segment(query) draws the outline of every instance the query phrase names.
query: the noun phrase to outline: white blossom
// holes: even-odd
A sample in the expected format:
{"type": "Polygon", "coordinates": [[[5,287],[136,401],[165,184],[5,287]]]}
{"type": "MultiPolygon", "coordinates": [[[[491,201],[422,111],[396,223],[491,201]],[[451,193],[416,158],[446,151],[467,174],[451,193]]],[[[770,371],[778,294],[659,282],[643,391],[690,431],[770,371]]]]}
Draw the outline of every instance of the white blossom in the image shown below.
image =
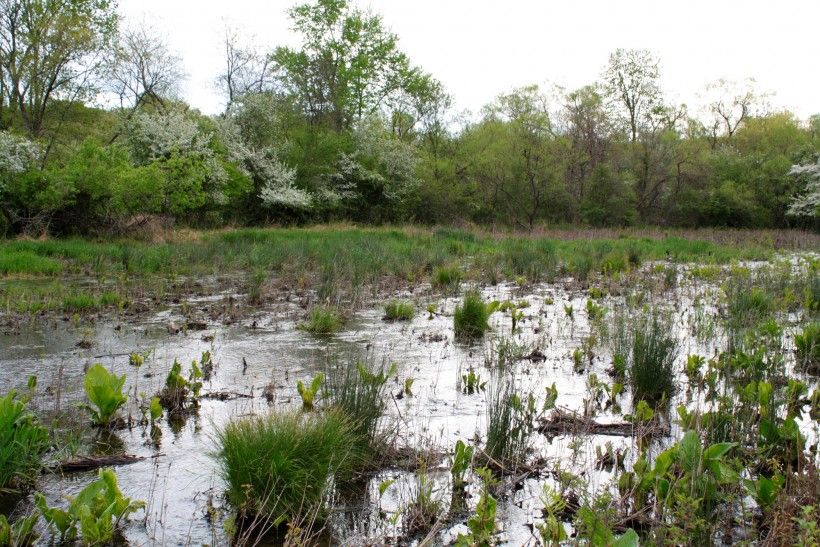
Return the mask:
{"type": "Polygon", "coordinates": [[[806,180],[805,186],[803,192],[794,197],[787,210],[787,214],[793,216],[804,216],[809,217],[816,216],[820,216],[820,159],[816,163],[803,165],[794,165],[788,174],[806,180]]]}
{"type": "MultiPolygon", "coordinates": [[[[31,168],[32,166],[41,156],[42,151],[38,145],[24,138],[5,131],[0,131],[0,175],[21,173],[31,168]]],[[[4,182],[0,177],[0,188],[2,188],[4,182]]]]}

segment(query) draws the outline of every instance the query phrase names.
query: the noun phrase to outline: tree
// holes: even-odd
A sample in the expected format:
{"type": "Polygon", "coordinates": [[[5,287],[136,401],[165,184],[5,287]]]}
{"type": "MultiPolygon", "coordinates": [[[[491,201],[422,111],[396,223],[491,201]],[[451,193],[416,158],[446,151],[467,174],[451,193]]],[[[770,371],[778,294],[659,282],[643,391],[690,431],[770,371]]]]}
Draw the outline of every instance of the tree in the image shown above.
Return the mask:
{"type": "Polygon", "coordinates": [[[93,77],[101,62],[101,54],[116,31],[117,17],[112,0],[0,0],[0,78],[2,82],[3,99],[0,103],[0,126],[11,125],[10,114],[19,115],[23,126],[32,138],[40,137],[49,104],[56,98],[72,101],[92,92],[93,77]]]}
{"type": "Polygon", "coordinates": [[[223,72],[217,77],[217,83],[227,101],[226,110],[241,97],[248,93],[262,93],[272,91],[275,79],[274,66],[271,56],[260,51],[258,47],[252,44],[243,45],[239,43],[239,32],[235,29],[226,26],[223,43],[225,54],[225,64],[223,72]]]}
{"type": "Polygon", "coordinates": [[[144,104],[152,104],[160,108],[164,107],[165,99],[176,97],[179,84],[185,77],[179,56],[173,54],[159,32],[143,23],[142,25],[124,28],[119,34],[113,46],[108,66],[108,88],[117,97],[121,108],[128,110],[128,118],[144,104]]]}
{"type": "Polygon", "coordinates": [[[566,95],[562,114],[566,134],[571,144],[571,156],[568,162],[566,177],[574,198],[579,201],[585,197],[585,185],[592,172],[605,161],[610,147],[612,124],[599,91],[595,86],[585,86],[566,95]]]}
{"type": "Polygon", "coordinates": [[[398,93],[411,90],[425,75],[411,65],[406,55],[399,50],[397,36],[385,29],[380,16],[351,7],[347,0],[318,0],[314,3],[299,5],[289,11],[295,29],[303,38],[301,49],[278,47],[273,55],[283,87],[298,98],[304,111],[313,123],[330,127],[337,131],[348,129],[357,121],[376,113],[398,93]]]}
{"type": "Polygon", "coordinates": [[[816,163],[792,166],[789,175],[800,180],[803,185],[803,190],[794,196],[789,204],[787,212],[789,216],[816,219],[820,218],[820,159],[816,163]]]}
{"type": "Polygon", "coordinates": [[[705,124],[710,134],[712,143],[714,147],[719,136],[724,135],[729,138],[733,136],[742,123],[750,117],[763,114],[765,109],[767,94],[760,94],[755,89],[755,79],[748,78],[742,82],[720,79],[707,85],[703,99],[707,100],[706,111],[709,118],[705,124]]]}
{"type": "Polygon", "coordinates": [[[609,62],[604,74],[605,89],[610,102],[624,119],[633,143],[637,140],[639,131],[652,111],[662,103],[662,95],[659,84],[659,61],[650,51],[643,49],[617,49],[610,55],[609,62]]]}

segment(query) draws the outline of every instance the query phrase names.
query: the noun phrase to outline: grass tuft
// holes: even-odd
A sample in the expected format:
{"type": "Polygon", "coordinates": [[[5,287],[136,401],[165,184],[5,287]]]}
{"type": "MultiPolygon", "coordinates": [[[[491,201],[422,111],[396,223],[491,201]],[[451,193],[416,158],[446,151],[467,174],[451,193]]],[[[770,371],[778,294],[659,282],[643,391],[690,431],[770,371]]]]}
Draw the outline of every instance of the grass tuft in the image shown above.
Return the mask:
{"type": "Polygon", "coordinates": [[[674,365],[678,350],[677,341],[671,336],[672,326],[657,316],[653,316],[637,322],[633,327],[631,339],[631,354],[629,366],[629,378],[633,391],[633,401],[643,400],[653,404],[671,397],[675,390],[674,371],[674,365]]]}
{"type": "Polygon", "coordinates": [[[307,321],[299,325],[299,328],[308,332],[315,334],[327,334],[335,332],[341,329],[344,324],[344,317],[336,308],[324,306],[316,306],[310,310],[307,321]]]}
{"type": "Polygon", "coordinates": [[[408,321],[412,320],[415,314],[415,309],[412,302],[406,301],[390,300],[384,307],[385,314],[383,319],[390,321],[408,321]]]}
{"type": "Polygon", "coordinates": [[[478,292],[470,291],[464,297],[462,305],[456,307],[454,315],[454,329],[456,337],[465,338],[477,338],[482,336],[489,328],[488,321],[490,316],[497,306],[492,303],[485,303],[478,292]]]}

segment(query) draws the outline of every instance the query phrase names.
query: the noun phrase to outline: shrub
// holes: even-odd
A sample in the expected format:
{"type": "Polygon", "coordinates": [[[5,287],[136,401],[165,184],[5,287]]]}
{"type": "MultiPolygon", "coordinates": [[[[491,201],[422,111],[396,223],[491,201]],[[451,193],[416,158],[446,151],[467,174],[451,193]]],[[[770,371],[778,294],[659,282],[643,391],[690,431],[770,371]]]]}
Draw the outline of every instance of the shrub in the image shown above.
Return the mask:
{"type": "Polygon", "coordinates": [[[820,373],[820,323],[813,323],[806,326],[802,333],[795,335],[796,361],[799,369],[805,371],[811,372],[815,374],[820,373]]]}
{"type": "Polygon", "coordinates": [[[470,291],[464,297],[462,305],[456,307],[454,315],[454,329],[456,337],[469,338],[477,338],[482,336],[489,329],[488,320],[490,316],[499,306],[498,302],[489,303],[485,303],[478,292],[470,291]]]}
{"type": "Polygon", "coordinates": [[[340,312],[334,308],[322,306],[315,306],[309,313],[307,321],[299,325],[299,328],[308,332],[315,334],[327,334],[335,332],[341,329],[344,324],[344,319],[340,312]]]}
{"type": "Polygon", "coordinates": [[[127,402],[127,396],[122,390],[126,379],[125,375],[117,376],[107,370],[100,364],[94,364],[87,372],[84,379],[85,392],[92,406],[86,404],[82,405],[91,415],[94,424],[101,427],[107,427],[111,425],[115,418],[117,411],[127,402]]]}
{"type": "Polygon", "coordinates": [[[122,519],[145,506],[144,502],[124,497],[117,484],[117,477],[112,469],[100,469],[99,478],[82,489],[76,497],[70,499],[68,510],[48,507],[44,496],[38,493],[35,497],[35,503],[46,521],[59,532],[61,543],[69,543],[75,541],[79,532],[85,545],[95,545],[110,544],[114,538],[114,532],[122,519]]]}
{"type": "Polygon", "coordinates": [[[385,312],[384,319],[390,321],[411,321],[415,314],[415,310],[413,304],[407,301],[390,300],[384,307],[385,312]]]}
{"type": "Polygon", "coordinates": [[[359,463],[350,448],[355,445],[355,427],[342,412],[328,411],[321,413],[285,412],[233,420],[217,433],[219,448],[218,456],[228,488],[228,499],[241,512],[252,515],[259,514],[271,518],[274,522],[294,519],[319,509],[330,480],[345,481],[359,463]]]}
{"type": "Polygon", "coordinates": [[[657,317],[652,317],[637,322],[633,329],[631,340],[632,346],[629,370],[629,378],[633,391],[633,399],[637,401],[643,399],[650,403],[656,403],[665,397],[671,397],[675,390],[674,373],[674,365],[678,349],[676,340],[670,335],[672,331],[671,326],[657,317]]]}
{"type": "Polygon", "coordinates": [[[0,491],[17,483],[29,483],[40,466],[40,456],[48,447],[48,432],[38,421],[36,417],[27,407],[26,401],[18,398],[15,391],[10,391],[6,396],[0,399],[0,491]]]}

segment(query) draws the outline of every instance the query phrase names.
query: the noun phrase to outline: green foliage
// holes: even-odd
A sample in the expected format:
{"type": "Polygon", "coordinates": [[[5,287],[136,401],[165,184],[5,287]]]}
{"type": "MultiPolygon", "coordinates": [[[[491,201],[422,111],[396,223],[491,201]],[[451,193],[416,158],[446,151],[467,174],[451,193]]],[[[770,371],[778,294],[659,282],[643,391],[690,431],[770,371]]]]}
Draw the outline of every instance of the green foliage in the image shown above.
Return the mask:
{"type": "Polygon", "coordinates": [[[324,374],[318,372],[314,377],[309,387],[305,386],[302,381],[298,381],[297,386],[297,391],[301,398],[303,403],[303,408],[306,410],[312,410],[314,407],[314,401],[324,380],[324,374]]]}
{"type": "Polygon", "coordinates": [[[450,469],[452,477],[454,490],[463,489],[465,482],[465,473],[471,467],[474,450],[474,447],[466,444],[461,440],[456,442],[453,460],[450,469]]]}
{"type": "Polygon", "coordinates": [[[84,386],[87,397],[92,406],[85,404],[81,405],[91,414],[93,424],[102,427],[109,427],[115,419],[117,411],[126,403],[128,398],[123,389],[126,379],[125,375],[117,376],[106,369],[100,364],[94,364],[87,372],[84,379],[84,386]]]}
{"type": "Polygon", "coordinates": [[[638,547],[639,543],[639,538],[636,532],[630,528],[623,534],[616,537],[609,527],[603,521],[598,514],[588,507],[584,506],[579,509],[576,518],[576,523],[579,528],[579,535],[588,541],[589,545],[595,547],[638,547]]]}
{"type": "Polygon", "coordinates": [[[457,305],[454,314],[454,330],[456,337],[468,339],[481,337],[489,329],[488,320],[490,316],[499,306],[499,302],[485,303],[478,292],[471,291],[465,294],[463,301],[461,305],[457,305]]]}
{"type": "Polygon", "coordinates": [[[383,366],[377,368],[372,362],[364,362],[352,362],[345,365],[329,366],[325,373],[326,380],[324,397],[329,406],[339,409],[349,418],[353,429],[358,436],[356,443],[357,450],[364,454],[377,449],[386,439],[378,427],[385,408],[384,398],[388,380],[396,374],[397,367],[394,363],[387,369],[383,366]]]}
{"type": "Polygon", "coordinates": [[[405,301],[391,300],[384,307],[385,312],[384,319],[390,321],[411,321],[415,314],[415,310],[412,302],[405,301]]]}
{"type": "Polygon", "coordinates": [[[482,479],[482,485],[481,496],[476,507],[475,514],[468,519],[467,526],[470,531],[467,535],[459,534],[454,544],[460,547],[481,546],[486,546],[490,545],[497,528],[496,517],[497,501],[490,493],[490,489],[496,482],[490,470],[486,468],[477,469],[477,473],[482,479]]]}
{"type": "Polygon", "coordinates": [[[41,468],[40,457],[49,447],[49,439],[48,432],[39,422],[34,414],[27,408],[27,397],[19,397],[15,391],[10,391],[4,397],[0,398],[0,491],[32,482],[36,473],[41,468]]]}
{"type": "Polygon", "coordinates": [[[629,379],[633,392],[633,398],[656,404],[664,398],[668,400],[676,390],[674,363],[677,356],[677,341],[672,337],[670,325],[660,318],[656,316],[640,322],[634,328],[631,340],[632,345],[629,366],[629,379]]]}
{"type": "Polygon", "coordinates": [[[463,274],[461,268],[455,264],[451,266],[442,266],[435,269],[433,273],[433,285],[441,289],[446,289],[455,292],[463,279],[463,274]]]}
{"type": "Polygon", "coordinates": [[[73,542],[79,537],[84,545],[97,545],[110,543],[114,538],[114,533],[120,522],[131,514],[145,507],[144,502],[132,500],[123,496],[117,484],[117,477],[112,469],[100,469],[98,479],[85,486],[75,497],[69,497],[69,506],[67,510],[48,506],[44,496],[39,493],[35,495],[35,504],[46,522],[57,531],[62,542],[73,542]]]}
{"type": "Polygon", "coordinates": [[[474,368],[470,367],[466,374],[462,374],[461,378],[462,382],[462,391],[464,394],[471,395],[485,390],[486,385],[486,381],[482,381],[480,375],[474,368]]]}
{"type": "Polygon", "coordinates": [[[0,545],[12,547],[26,547],[35,543],[39,536],[35,528],[39,520],[39,514],[35,513],[27,517],[18,518],[15,522],[9,523],[5,515],[0,515],[0,545]]]}
{"type": "Polygon", "coordinates": [[[322,306],[316,306],[310,310],[308,317],[307,322],[300,324],[298,328],[314,334],[327,334],[335,332],[341,329],[344,324],[344,318],[340,312],[334,308],[322,306]]]}
{"type": "Polygon", "coordinates": [[[192,361],[188,377],[183,376],[181,364],[175,359],[166,378],[165,385],[159,396],[160,404],[172,413],[177,413],[187,411],[198,406],[202,384],[203,373],[196,360],[192,361]]]}
{"type": "Polygon", "coordinates": [[[795,335],[795,353],[798,368],[802,370],[812,372],[816,374],[820,372],[820,323],[811,323],[805,327],[801,333],[795,335]]]}
{"type": "Polygon", "coordinates": [[[217,436],[219,447],[218,457],[228,489],[227,495],[232,505],[245,515],[261,514],[271,518],[273,522],[290,521],[319,510],[330,479],[342,482],[350,478],[353,471],[362,464],[361,455],[355,452],[359,444],[357,428],[341,411],[327,411],[320,413],[280,412],[261,416],[235,419],[219,430],[217,436]]]}
{"type": "Polygon", "coordinates": [[[487,395],[487,434],[485,452],[490,458],[509,469],[514,469],[518,464],[523,463],[531,447],[531,437],[535,429],[535,420],[537,416],[534,397],[530,394],[523,398],[517,392],[516,383],[513,377],[502,370],[495,370],[487,395]]]}

